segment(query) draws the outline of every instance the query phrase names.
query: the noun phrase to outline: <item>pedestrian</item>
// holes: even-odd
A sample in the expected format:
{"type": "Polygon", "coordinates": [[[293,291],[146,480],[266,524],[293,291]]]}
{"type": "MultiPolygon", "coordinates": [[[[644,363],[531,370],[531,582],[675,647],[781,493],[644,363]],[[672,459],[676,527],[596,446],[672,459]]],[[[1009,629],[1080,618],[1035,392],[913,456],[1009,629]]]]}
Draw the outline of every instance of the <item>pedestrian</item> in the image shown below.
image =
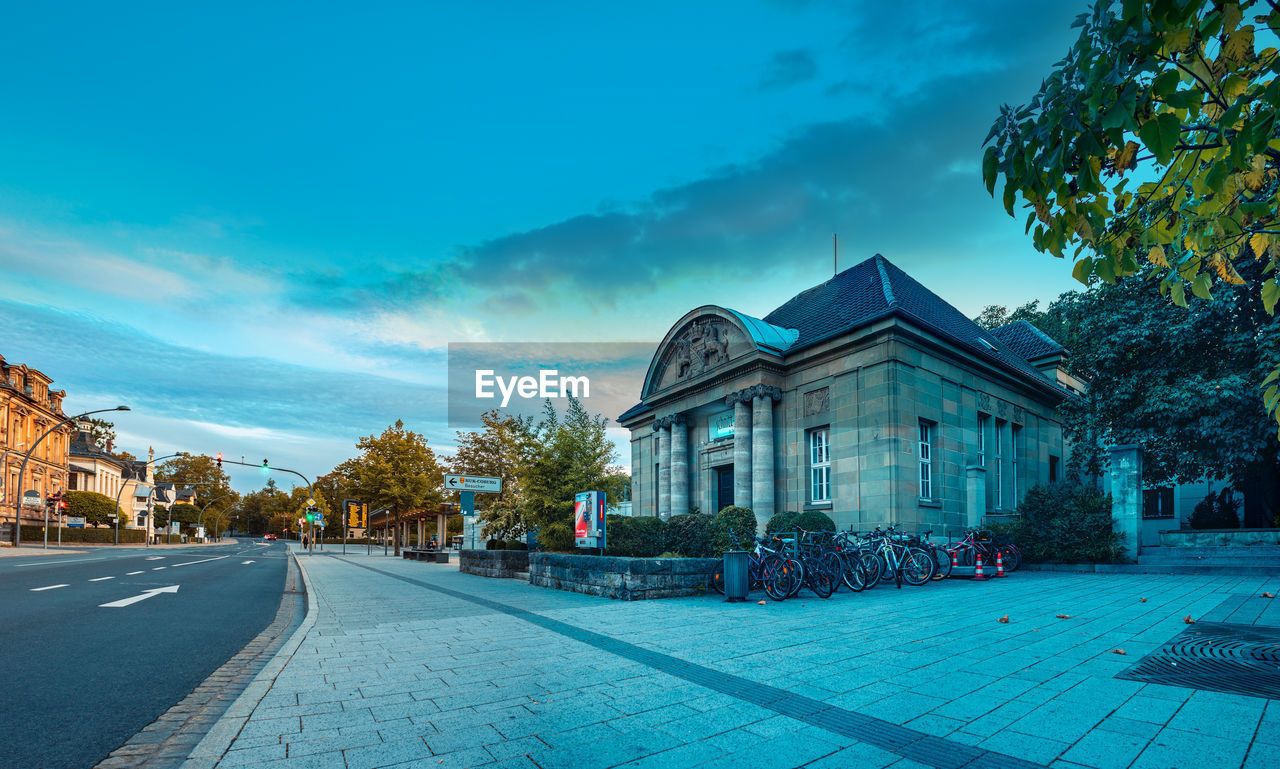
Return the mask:
{"type": "Polygon", "coordinates": [[[436,537],[432,536],[429,543],[429,550],[437,550],[439,546],[436,537]]]}

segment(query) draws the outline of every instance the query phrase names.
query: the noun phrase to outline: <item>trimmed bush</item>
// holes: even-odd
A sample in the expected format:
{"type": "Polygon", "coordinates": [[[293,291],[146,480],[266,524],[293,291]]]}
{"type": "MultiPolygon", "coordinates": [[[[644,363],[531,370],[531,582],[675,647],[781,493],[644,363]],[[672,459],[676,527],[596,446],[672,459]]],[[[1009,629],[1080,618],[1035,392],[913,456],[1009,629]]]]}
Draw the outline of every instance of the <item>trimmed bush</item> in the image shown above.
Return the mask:
{"type": "Polygon", "coordinates": [[[1188,523],[1192,529],[1235,529],[1240,527],[1239,514],[1239,503],[1230,489],[1224,488],[1217,494],[1211,493],[1198,503],[1189,519],[1188,523]]]}
{"type": "Polygon", "coordinates": [[[87,523],[93,525],[107,525],[113,523],[109,516],[117,511],[114,499],[96,492],[71,490],[63,492],[63,500],[67,503],[66,516],[85,517],[87,523]]]}
{"type": "Polygon", "coordinates": [[[809,511],[798,515],[795,520],[795,527],[807,531],[836,531],[837,527],[832,519],[824,513],[816,511],[809,511]]]}
{"type": "Polygon", "coordinates": [[[993,532],[1008,534],[1023,552],[1024,560],[1034,563],[1109,563],[1119,557],[1122,535],[1112,531],[1111,497],[1094,488],[1070,483],[1054,483],[1030,488],[1017,510],[1021,518],[1006,524],[988,526],[993,532]]]}
{"type": "Polygon", "coordinates": [[[746,548],[751,546],[751,538],[756,534],[756,520],[753,511],[749,508],[738,506],[730,506],[722,509],[714,518],[712,540],[713,558],[724,552],[741,547],[746,548]]]}
{"type": "Polygon", "coordinates": [[[505,550],[519,550],[526,551],[528,550],[528,546],[526,542],[522,540],[505,540],[505,550]]]}
{"type": "Polygon", "coordinates": [[[503,540],[495,539],[486,540],[485,547],[486,550],[506,550],[506,544],[503,540]]]}
{"type": "Polygon", "coordinates": [[[607,545],[606,554],[621,557],[656,557],[666,549],[665,545],[667,524],[657,517],[651,516],[630,517],[620,516],[607,516],[607,545]]]}
{"type": "Polygon", "coordinates": [[[794,531],[796,527],[797,513],[790,511],[775,513],[767,523],[766,529],[766,533],[771,534],[787,531],[794,531]]]}
{"type": "MultiPolygon", "coordinates": [[[[63,528],[61,539],[62,543],[80,543],[113,544],[115,540],[115,527],[87,528],[63,528]]],[[[21,531],[22,541],[25,543],[44,542],[43,526],[23,524],[21,531]]],[[[130,530],[122,528],[119,533],[120,544],[140,544],[144,542],[145,533],[140,530],[130,530]]],[[[51,525],[49,529],[49,541],[56,542],[58,538],[58,528],[51,525]]]]}
{"type": "Polygon", "coordinates": [[[574,528],[568,521],[555,521],[543,525],[538,532],[538,539],[539,549],[545,551],[568,553],[576,553],[576,540],[574,528]]]}
{"type": "Polygon", "coordinates": [[[666,523],[666,548],[685,557],[696,558],[714,557],[712,546],[713,517],[695,513],[672,516],[666,523]]]}

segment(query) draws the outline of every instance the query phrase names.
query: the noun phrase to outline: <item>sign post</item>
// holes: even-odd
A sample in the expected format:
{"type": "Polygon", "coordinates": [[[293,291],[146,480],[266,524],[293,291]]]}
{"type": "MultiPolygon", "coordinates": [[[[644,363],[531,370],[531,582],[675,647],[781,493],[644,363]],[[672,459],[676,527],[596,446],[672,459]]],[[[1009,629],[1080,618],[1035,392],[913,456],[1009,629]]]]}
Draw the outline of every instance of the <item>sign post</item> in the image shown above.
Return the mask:
{"type": "MultiPolygon", "coordinates": [[[[500,493],[502,486],[501,478],[465,475],[444,475],[446,489],[459,491],[459,499],[461,512],[464,518],[464,527],[466,519],[475,517],[474,496],[476,492],[485,493],[500,493]]],[[[471,549],[475,549],[475,520],[470,522],[470,541],[471,549]]]]}

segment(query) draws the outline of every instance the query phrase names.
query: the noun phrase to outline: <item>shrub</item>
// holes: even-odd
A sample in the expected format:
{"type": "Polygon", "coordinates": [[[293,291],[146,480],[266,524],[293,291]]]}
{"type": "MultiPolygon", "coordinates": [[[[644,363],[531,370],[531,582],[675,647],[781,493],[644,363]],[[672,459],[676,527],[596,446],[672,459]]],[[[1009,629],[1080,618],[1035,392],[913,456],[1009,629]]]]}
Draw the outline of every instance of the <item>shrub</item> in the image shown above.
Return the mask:
{"type": "Polygon", "coordinates": [[[553,521],[542,525],[538,531],[538,543],[539,549],[544,551],[568,553],[576,552],[576,541],[574,529],[568,521],[553,521]]]}
{"type": "Polygon", "coordinates": [[[1021,518],[1008,524],[990,526],[991,530],[1009,535],[1021,549],[1025,560],[1032,562],[1078,563],[1105,563],[1113,561],[1119,556],[1122,536],[1114,531],[1111,510],[1111,497],[1094,488],[1070,483],[1054,483],[1030,488],[1017,510],[1021,518]]]}
{"type": "Polygon", "coordinates": [[[622,557],[655,557],[665,550],[667,524],[657,517],[649,516],[632,517],[616,516],[609,516],[607,520],[607,555],[622,557]]]}
{"type": "MultiPolygon", "coordinates": [[[[110,544],[115,542],[115,527],[96,528],[87,527],[85,528],[62,528],[61,541],[65,543],[87,543],[110,544]]],[[[23,524],[21,530],[22,541],[29,544],[44,541],[44,530],[42,526],[23,524]]],[[[120,543],[141,544],[144,540],[144,532],[140,530],[130,530],[121,528],[119,532],[120,543]]],[[[51,525],[48,532],[50,542],[56,542],[58,538],[58,527],[51,525]]]]}
{"type": "Polygon", "coordinates": [[[90,491],[73,491],[64,491],[63,498],[67,505],[66,516],[86,517],[86,522],[91,525],[108,525],[113,523],[109,516],[117,511],[114,499],[105,495],[90,491]]]}
{"type": "Polygon", "coordinates": [[[787,511],[778,513],[772,516],[768,522],[766,528],[766,533],[771,534],[787,531],[794,531],[796,527],[796,521],[799,516],[796,512],[787,511]]]}
{"type": "Polygon", "coordinates": [[[528,550],[528,546],[526,542],[522,540],[507,540],[505,543],[505,550],[528,550]]]}
{"type": "Polygon", "coordinates": [[[502,550],[506,549],[506,544],[503,540],[495,539],[486,540],[485,547],[486,550],[502,550]]]}
{"type": "Polygon", "coordinates": [[[1237,529],[1240,525],[1238,512],[1239,503],[1230,489],[1224,488],[1217,494],[1211,493],[1198,503],[1188,521],[1191,529],[1237,529]]]}
{"type": "Polygon", "coordinates": [[[795,522],[795,527],[807,531],[836,531],[837,527],[832,519],[824,513],[816,511],[805,512],[797,516],[795,522]]]}
{"type": "Polygon", "coordinates": [[[667,521],[665,535],[666,547],[682,556],[693,558],[713,557],[712,542],[713,517],[695,513],[674,516],[667,521]]]}
{"type": "Polygon", "coordinates": [[[756,520],[752,509],[739,506],[730,506],[722,509],[714,518],[712,538],[713,557],[732,549],[750,547],[750,538],[756,534],[756,520]]]}

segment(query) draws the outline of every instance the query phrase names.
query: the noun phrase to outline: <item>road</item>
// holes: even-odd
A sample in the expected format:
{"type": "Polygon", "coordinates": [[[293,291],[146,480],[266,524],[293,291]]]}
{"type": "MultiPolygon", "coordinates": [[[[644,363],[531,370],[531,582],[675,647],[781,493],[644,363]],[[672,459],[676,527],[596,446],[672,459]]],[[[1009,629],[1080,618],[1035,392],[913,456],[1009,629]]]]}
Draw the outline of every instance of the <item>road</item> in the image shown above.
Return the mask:
{"type": "Polygon", "coordinates": [[[184,548],[93,549],[84,554],[0,558],[0,735],[0,767],[84,769],[95,764],[178,701],[261,632],[275,617],[285,586],[287,555],[283,544],[241,540],[222,545],[184,548]]]}

